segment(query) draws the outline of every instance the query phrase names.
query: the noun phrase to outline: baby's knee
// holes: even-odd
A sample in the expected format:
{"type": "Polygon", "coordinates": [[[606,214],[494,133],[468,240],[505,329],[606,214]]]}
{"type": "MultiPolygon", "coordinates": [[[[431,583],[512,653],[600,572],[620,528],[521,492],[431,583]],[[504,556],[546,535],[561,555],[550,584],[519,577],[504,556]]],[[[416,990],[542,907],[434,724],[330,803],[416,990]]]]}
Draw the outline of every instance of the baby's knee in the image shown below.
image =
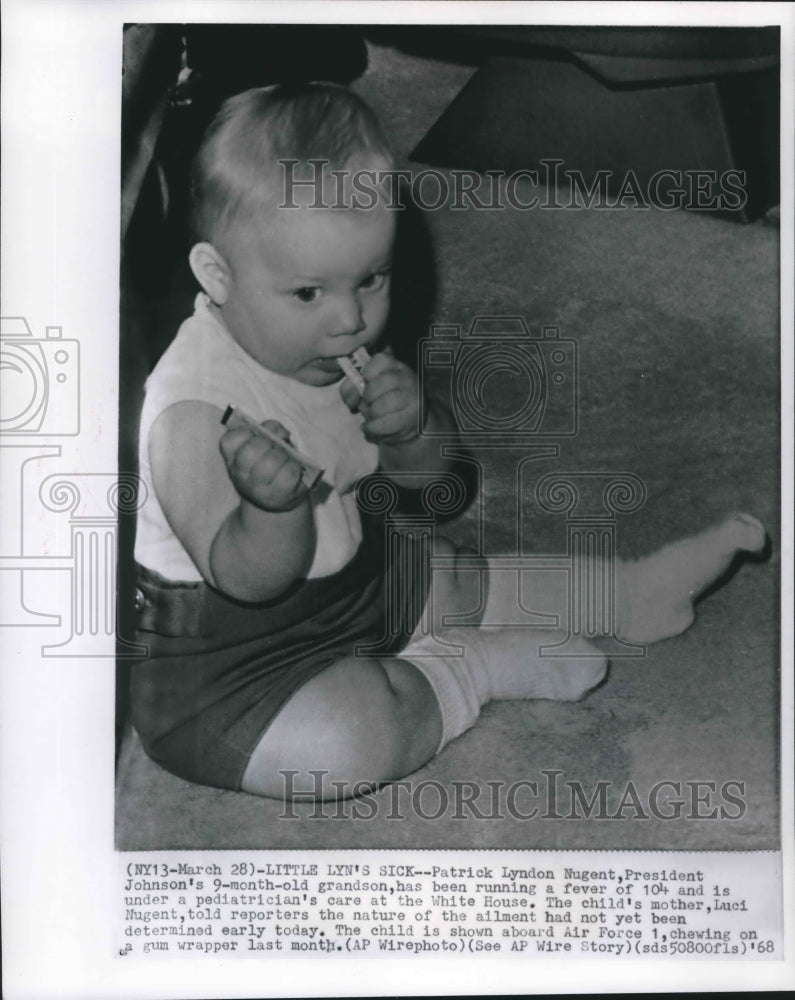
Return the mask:
{"type": "Polygon", "coordinates": [[[434,754],[441,737],[441,724],[432,688],[418,670],[405,661],[351,657],[338,661],[314,679],[288,703],[271,725],[249,763],[243,785],[244,790],[272,796],[274,787],[281,788],[274,778],[284,771],[296,776],[295,787],[316,787],[320,780],[322,788],[319,798],[338,798],[356,794],[356,790],[405,776],[425,763],[434,754]]]}
{"type": "Polygon", "coordinates": [[[352,659],[345,669],[348,675],[349,695],[355,718],[349,751],[350,757],[349,766],[352,772],[365,772],[370,769],[370,776],[377,780],[387,780],[403,777],[424,764],[435,752],[441,737],[441,722],[436,698],[428,681],[416,667],[402,659],[368,660],[352,659]]]}

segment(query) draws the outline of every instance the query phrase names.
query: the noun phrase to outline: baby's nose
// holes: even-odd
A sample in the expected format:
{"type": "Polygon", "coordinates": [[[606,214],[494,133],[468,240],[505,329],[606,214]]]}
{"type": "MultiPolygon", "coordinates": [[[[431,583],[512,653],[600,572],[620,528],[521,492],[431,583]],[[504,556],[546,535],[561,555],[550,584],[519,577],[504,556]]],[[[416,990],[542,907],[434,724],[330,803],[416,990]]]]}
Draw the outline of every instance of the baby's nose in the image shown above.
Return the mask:
{"type": "Polygon", "coordinates": [[[332,330],[332,336],[352,336],[361,332],[366,327],[361,306],[357,298],[352,297],[341,301],[333,319],[332,330]]]}

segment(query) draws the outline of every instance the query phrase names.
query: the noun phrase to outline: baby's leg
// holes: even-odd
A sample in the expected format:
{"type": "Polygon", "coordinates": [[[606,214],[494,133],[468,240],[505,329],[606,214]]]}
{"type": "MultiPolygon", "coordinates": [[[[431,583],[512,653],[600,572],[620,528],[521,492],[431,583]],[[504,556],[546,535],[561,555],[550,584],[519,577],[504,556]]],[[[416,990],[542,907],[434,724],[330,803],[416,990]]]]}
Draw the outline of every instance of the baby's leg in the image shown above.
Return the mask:
{"type": "MultiPolygon", "coordinates": [[[[243,791],[282,799],[289,791],[308,790],[315,798],[320,781],[320,798],[346,797],[369,786],[407,776],[424,764],[448,742],[468,729],[476,720],[483,704],[492,699],[536,698],[577,701],[605,676],[606,658],[585,640],[569,657],[542,657],[538,652],[542,641],[553,643],[562,639],[561,633],[513,628],[485,629],[471,628],[437,629],[425,636],[415,635],[398,659],[345,658],[316,676],[293,696],[269,727],[253,753],[242,779],[243,791]],[[461,648],[462,655],[440,655],[435,636],[461,648]]],[[[470,571],[457,574],[453,569],[435,580],[433,609],[438,620],[445,611],[468,611],[478,604],[479,573],[470,571]]],[[[442,540],[438,549],[442,555],[454,554],[454,547],[442,540]]]]}
{"type": "Polygon", "coordinates": [[[650,643],[679,634],[688,628],[694,619],[693,601],[725,572],[739,551],[760,552],[766,543],[766,531],[755,518],[745,514],[733,514],[718,525],[710,528],[697,535],[666,546],[649,556],[633,562],[618,561],[616,569],[617,629],[620,636],[629,641],[650,643]]]}
{"type": "MultiPolygon", "coordinates": [[[[423,636],[416,633],[400,655],[428,677],[440,704],[443,724],[442,746],[470,726],[485,703],[491,700],[526,699],[579,700],[605,677],[607,666],[605,655],[583,638],[569,641],[566,656],[546,656],[541,653],[542,646],[563,642],[563,633],[552,628],[533,629],[508,625],[496,628],[446,627],[442,624],[446,615],[461,615],[472,622],[472,611],[480,605],[492,610],[494,595],[488,594],[489,578],[486,560],[482,561],[480,570],[472,568],[472,552],[455,548],[445,539],[437,539],[436,554],[444,559],[445,571],[434,573],[432,601],[434,632],[423,636]],[[458,647],[458,654],[437,655],[440,640],[458,647]],[[464,555],[463,568],[459,572],[457,560],[464,555]]],[[[496,594],[498,605],[504,595],[496,594]]]]}
{"type": "Polygon", "coordinates": [[[353,656],[338,662],[314,677],[291,698],[270,725],[251,756],[240,786],[247,792],[282,799],[306,790],[312,798],[334,799],[364,792],[364,782],[369,786],[407,776],[428,761],[438,749],[442,732],[441,714],[431,685],[417,669],[401,659],[378,660],[353,656]]]}
{"type": "Polygon", "coordinates": [[[531,698],[577,700],[604,677],[607,660],[584,642],[582,658],[552,659],[539,658],[523,630],[507,629],[489,633],[475,628],[447,632],[445,638],[459,640],[464,647],[463,657],[424,656],[421,642],[406,649],[407,659],[377,660],[352,657],[337,662],[299,690],[273,721],[252,754],[241,783],[243,791],[279,799],[304,791],[312,798],[332,799],[360,794],[368,787],[407,776],[423,765],[448,742],[474,725],[483,704],[493,698],[531,698]]]}
{"type": "MultiPolygon", "coordinates": [[[[608,599],[601,589],[614,579],[614,593],[610,596],[614,609],[615,632],[619,638],[635,643],[651,643],[680,634],[692,624],[694,617],[694,601],[727,570],[739,551],[759,552],[767,542],[764,528],[754,517],[736,513],[698,535],[680,540],[636,561],[615,560],[613,573],[608,572],[598,556],[579,566],[580,576],[575,580],[569,572],[529,568],[521,571],[520,580],[513,579],[504,569],[494,575],[498,582],[489,595],[484,621],[490,623],[515,620],[520,591],[524,609],[532,608],[536,615],[557,616],[562,628],[569,627],[573,632],[583,625],[567,620],[575,604],[581,616],[586,602],[601,610],[608,599]],[[591,581],[595,593],[588,595],[581,592],[585,578],[591,581]]],[[[555,642],[548,631],[531,629],[529,633],[547,646],[555,642]]],[[[601,629],[602,610],[595,616],[601,629]]]]}

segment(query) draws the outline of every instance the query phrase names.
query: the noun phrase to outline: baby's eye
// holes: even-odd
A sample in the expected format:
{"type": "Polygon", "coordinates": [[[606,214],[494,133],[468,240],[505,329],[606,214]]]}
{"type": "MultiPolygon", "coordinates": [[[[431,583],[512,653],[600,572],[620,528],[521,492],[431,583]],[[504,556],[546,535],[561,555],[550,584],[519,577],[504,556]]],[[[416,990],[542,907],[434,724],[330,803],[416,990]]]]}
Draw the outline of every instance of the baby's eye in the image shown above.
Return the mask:
{"type": "Polygon", "coordinates": [[[366,277],[361,283],[360,287],[365,290],[377,290],[384,286],[389,276],[389,271],[380,271],[372,274],[366,277]]]}
{"type": "Polygon", "coordinates": [[[320,289],[317,287],[309,286],[294,290],[293,294],[301,303],[310,303],[316,301],[320,293],[320,289]]]}

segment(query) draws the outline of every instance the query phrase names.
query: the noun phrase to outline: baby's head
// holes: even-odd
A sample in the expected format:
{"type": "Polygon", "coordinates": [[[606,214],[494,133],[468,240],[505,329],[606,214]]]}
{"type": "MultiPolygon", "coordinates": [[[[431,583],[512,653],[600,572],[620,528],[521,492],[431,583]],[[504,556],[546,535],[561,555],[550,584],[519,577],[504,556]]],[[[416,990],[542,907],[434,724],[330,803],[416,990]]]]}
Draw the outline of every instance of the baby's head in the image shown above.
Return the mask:
{"type": "Polygon", "coordinates": [[[194,163],[191,188],[194,243],[190,256],[191,268],[230,332],[244,349],[264,366],[312,385],[329,384],[342,376],[333,358],[348,354],[362,344],[373,345],[385,325],[389,300],[389,275],[395,220],[385,198],[368,208],[354,207],[345,198],[338,208],[332,170],[348,177],[361,170],[384,171],[392,167],[391,155],[373,112],[353,93],[334,84],[304,84],[251,90],[227,100],[210,126],[194,163]],[[292,181],[314,177],[330,191],[321,200],[332,207],[317,207],[317,187],[300,184],[287,188],[288,175],[292,181]],[[324,161],[322,173],[309,161],[324,161]]]}
{"type": "Polygon", "coordinates": [[[326,203],[334,203],[331,170],[390,169],[393,158],[374,113],[356,94],[344,87],[326,82],[256,88],[227,99],[207,130],[191,171],[192,229],[196,241],[208,241],[222,250],[235,228],[255,220],[265,222],[280,205],[290,205],[296,199],[314,201],[314,191],[303,183],[289,191],[288,176],[299,180],[322,173],[309,166],[310,161],[323,161],[327,166],[321,177],[326,203]]]}

